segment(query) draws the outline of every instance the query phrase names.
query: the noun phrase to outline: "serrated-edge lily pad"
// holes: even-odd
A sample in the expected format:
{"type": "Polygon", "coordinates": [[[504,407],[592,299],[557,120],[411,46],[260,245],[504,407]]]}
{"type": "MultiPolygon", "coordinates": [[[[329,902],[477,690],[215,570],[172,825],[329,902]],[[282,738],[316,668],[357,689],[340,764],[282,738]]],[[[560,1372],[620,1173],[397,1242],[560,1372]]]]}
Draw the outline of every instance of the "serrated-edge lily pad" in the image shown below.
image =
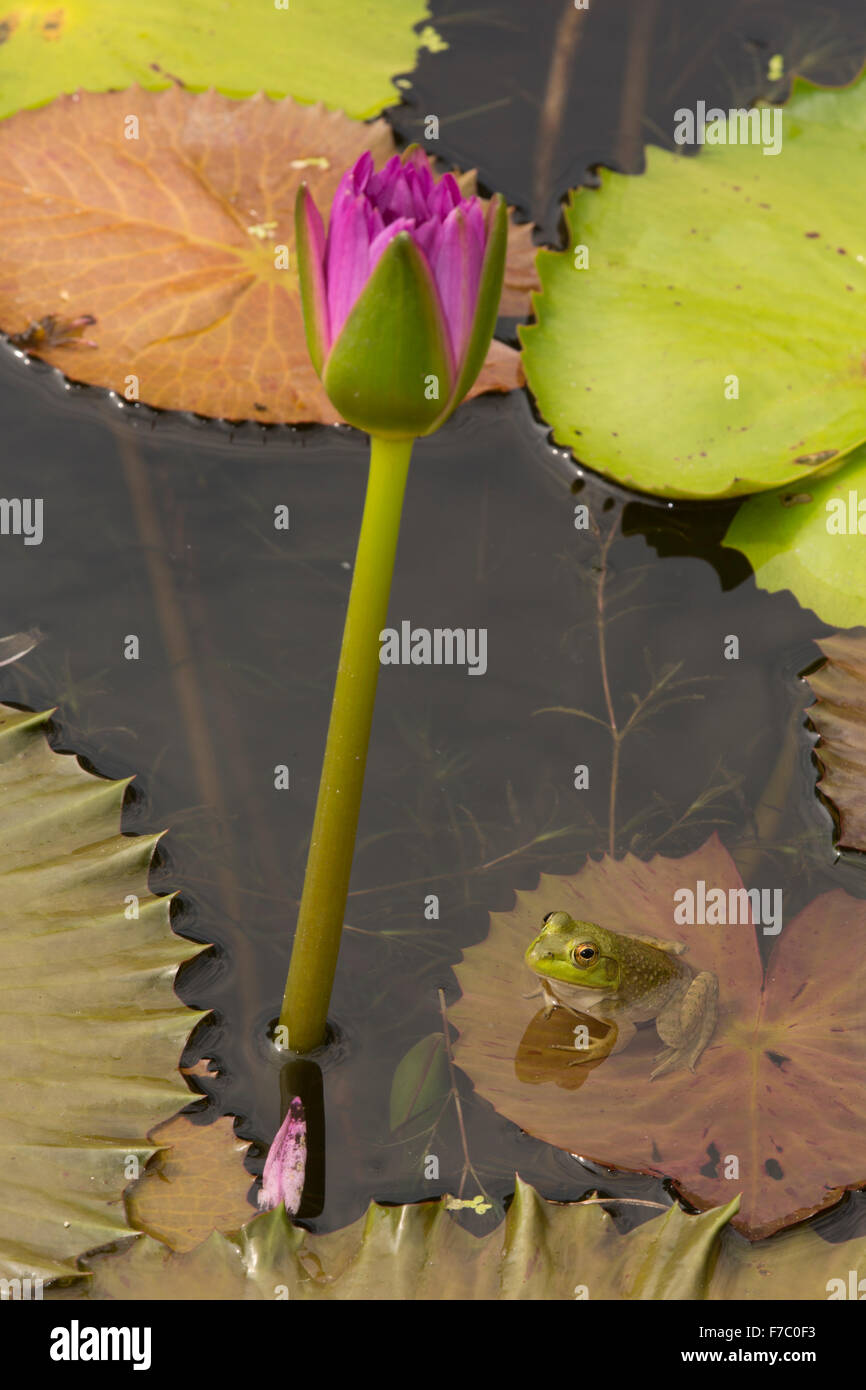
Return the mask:
{"type": "Polygon", "coordinates": [[[282,1209],[262,1214],[231,1237],[216,1233],[190,1253],[173,1253],[151,1237],[142,1237],[116,1253],[94,1255],[87,1263],[93,1278],[84,1295],[92,1299],[179,1300],[562,1300],[816,1300],[843,1296],[838,1287],[866,1274],[866,1238],[831,1244],[805,1226],[753,1246],[729,1227],[739,1199],[696,1216],[675,1207],[623,1234],[612,1216],[598,1203],[551,1203],[518,1178],[515,1196],[501,1225],[479,1238],[448,1217],[448,1198],[410,1206],[384,1207],[373,1203],[360,1220],[337,1232],[314,1236],[291,1224],[282,1209]]]}
{"type": "Polygon", "coordinates": [[[538,254],[542,291],[535,300],[538,323],[521,330],[527,381],[558,442],[570,446],[582,463],[630,487],[668,497],[728,497],[792,483],[837,462],[866,439],[866,340],[862,307],[866,290],[866,75],[844,88],[827,90],[799,80],[781,116],[782,145],[774,156],[760,143],[706,144],[695,157],[648,148],[645,175],[634,177],[601,170],[601,188],[574,192],[566,210],[570,250],[538,254]]]}
{"type": "Polygon", "coordinates": [[[827,659],[826,663],[805,678],[816,697],[816,703],[808,709],[809,718],[820,736],[815,752],[822,769],[817,788],[835,807],[839,821],[839,846],[866,852],[866,631],[838,633],[817,643],[827,659]]]}
{"type": "Polygon", "coordinates": [[[202,948],[175,936],[169,926],[170,898],[150,895],[147,874],[159,835],[125,836],[119,832],[122,803],[128,780],[108,781],[85,771],[74,756],[53,753],[43,734],[50,713],[30,713],[0,705],[0,1159],[0,1277],[48,1279],[76,1273],[76,1256],[129,1231],[122,1201],[134,1156],[142,1166],[157,1147],[148,1141],[148,1130],[177,1111],[191,1096],[176,1068],[179,1055],[199,1014],[182,1005],[172,989],[177,968],[202,948]]]}
{"type": "Polygon", "coordinates": [[[118,1254],[94,1256],[88,1264],[93,1273],[90,1298],[172,1299],[181,1298],[325,1300],[488,1300],[604,1298],[706,1298],[720,1235],[738,1203],[692,1217],[677,1207],[622,1236],[614,1220],[597,1205],[549,1203],[520,1178],[504,1222],[483,1238],[475,1235],[449,1216],[447,1199],[390,1208],[372,1203],[365,1215],[346,1228],[317,1236],[292,1225],[282,1208],[260,1215],[232,1237],[215,1235],[191,1254],[171,1256],[151,1238],[142,1238],[118,1254]]]}
{"type": "Polygon", "coordinates": [[[196,92],[212,86],[232,97],[245,97],[261,90],[274,97],[292,96],[299,101],[320,101],[365,120],[400,98],[393,76],[413,70],[418,50],[447,48],[430,23],[418,33],[415,28],[430,16],[423,0],[308,0],[250,6],[247,0],[183,0],[150,0],[146,10],[109,0],[70,0],[60,7],[55,0],[29,0],[4,11],[0,63],[0,116],[43,104],[80,87],[92,92],[126,89],[136,83],[156,91],[176,84],[196,92]]]}

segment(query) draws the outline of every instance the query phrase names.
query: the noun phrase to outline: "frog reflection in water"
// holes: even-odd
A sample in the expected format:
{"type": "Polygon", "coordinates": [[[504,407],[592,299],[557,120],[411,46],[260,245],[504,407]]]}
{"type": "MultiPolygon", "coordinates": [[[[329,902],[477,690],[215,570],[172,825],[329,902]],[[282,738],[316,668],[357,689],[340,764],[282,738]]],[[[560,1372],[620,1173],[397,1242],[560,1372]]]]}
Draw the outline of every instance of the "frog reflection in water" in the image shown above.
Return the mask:
{"type": "Polygon", "coordinates": [[[637,1023],[653,1020],[665,1048],[658,1056],[650,1079],[683,1066],[693,1069],[712,1036],[717,1020],[718,980],[710,970],[697,973],[677,957],[687,948],[681,943],[616,933],[591,923],[573,920],[566,912],[551,912],[545,917],[542,930],[526,951],[526,964],[541,978],[546,1017],[558,1006],[616,1025],[617,1035],[612,1049],[607,1038],[591,1043],[576,1061],[587,1062],[623,1050],[634,1037],[637,1023]]]}

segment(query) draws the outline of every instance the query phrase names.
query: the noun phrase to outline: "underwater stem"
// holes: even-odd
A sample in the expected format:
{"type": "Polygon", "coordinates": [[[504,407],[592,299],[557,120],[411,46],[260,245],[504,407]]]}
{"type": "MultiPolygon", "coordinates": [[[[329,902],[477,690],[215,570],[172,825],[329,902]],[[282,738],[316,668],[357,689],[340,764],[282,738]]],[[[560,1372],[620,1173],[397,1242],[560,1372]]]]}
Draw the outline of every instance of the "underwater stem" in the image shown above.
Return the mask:
{"type": "Polygon", "coordinates": [[[304,1053],[322,1043],[340,943],[353,856],[379,667],[379,635],[385,624],[405,488],[413,440],[387,440],[371,436],[371,454],[366,499],[351,588],[313,828],[296,931],[280,1021],[287,1028],[289,1048],[304,1053]]]}
{"type": "Polygon", "coordinates": [[[618,727],[610,687],[607,662],[606,639],[605,586],[607,574],[609,550],[618,526],[618,517],[612,525],[601,547],[601,556],[597,589],[597,625],[600,668],[605,701],[612,741],[612,760],[609,799],[609,854],[612,859],[615,855],[615,843],[616,801],[619,770],[620,747],[623,734],[618,727]]]}

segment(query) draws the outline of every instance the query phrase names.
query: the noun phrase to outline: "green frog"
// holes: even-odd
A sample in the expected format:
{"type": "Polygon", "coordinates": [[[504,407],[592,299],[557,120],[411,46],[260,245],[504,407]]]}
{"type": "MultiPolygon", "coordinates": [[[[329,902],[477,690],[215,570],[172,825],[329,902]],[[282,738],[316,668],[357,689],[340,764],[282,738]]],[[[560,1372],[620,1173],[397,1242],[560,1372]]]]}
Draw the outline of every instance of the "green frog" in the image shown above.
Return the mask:
{"type": "Polygon", "coordinates": [[[612,1048],[607,1037],[590,1044],[575,1061],[585,1062],[623,1050],[634,1037],[636,1023],[653,1020],[665,1050],[658,1054],[651,1079],[685,1065],[692,1070],[712,1037],[717,1019],[718,980],[711,971],[694,972],[680,957],[686,945],[646,936],[620,934],[591,923],[573,920],[565,911],[547,913],[541,931],[526,951],[526,963],[541,978],[546,1017],[558,1006],[594,1017],[615,1026],[616,1036],[612,1048]]]}

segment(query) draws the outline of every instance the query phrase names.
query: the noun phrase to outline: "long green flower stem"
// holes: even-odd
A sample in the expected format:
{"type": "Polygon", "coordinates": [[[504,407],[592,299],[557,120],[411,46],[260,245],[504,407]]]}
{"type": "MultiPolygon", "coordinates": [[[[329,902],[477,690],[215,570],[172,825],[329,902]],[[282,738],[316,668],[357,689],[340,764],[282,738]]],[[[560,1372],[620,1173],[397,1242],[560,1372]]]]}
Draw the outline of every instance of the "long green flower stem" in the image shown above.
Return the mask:
{"type": "Polygon", "coordinates": [[[373,436],[366,498],[356,558],[301,902],[280,1021],[287,1029],[290,1050],[304,1053],[324,1042],[328,1007],[336,968],[350,878],[379,667],[379,634],[385,625],[403,501],[413,440],[386,440],[373,436]]]}

